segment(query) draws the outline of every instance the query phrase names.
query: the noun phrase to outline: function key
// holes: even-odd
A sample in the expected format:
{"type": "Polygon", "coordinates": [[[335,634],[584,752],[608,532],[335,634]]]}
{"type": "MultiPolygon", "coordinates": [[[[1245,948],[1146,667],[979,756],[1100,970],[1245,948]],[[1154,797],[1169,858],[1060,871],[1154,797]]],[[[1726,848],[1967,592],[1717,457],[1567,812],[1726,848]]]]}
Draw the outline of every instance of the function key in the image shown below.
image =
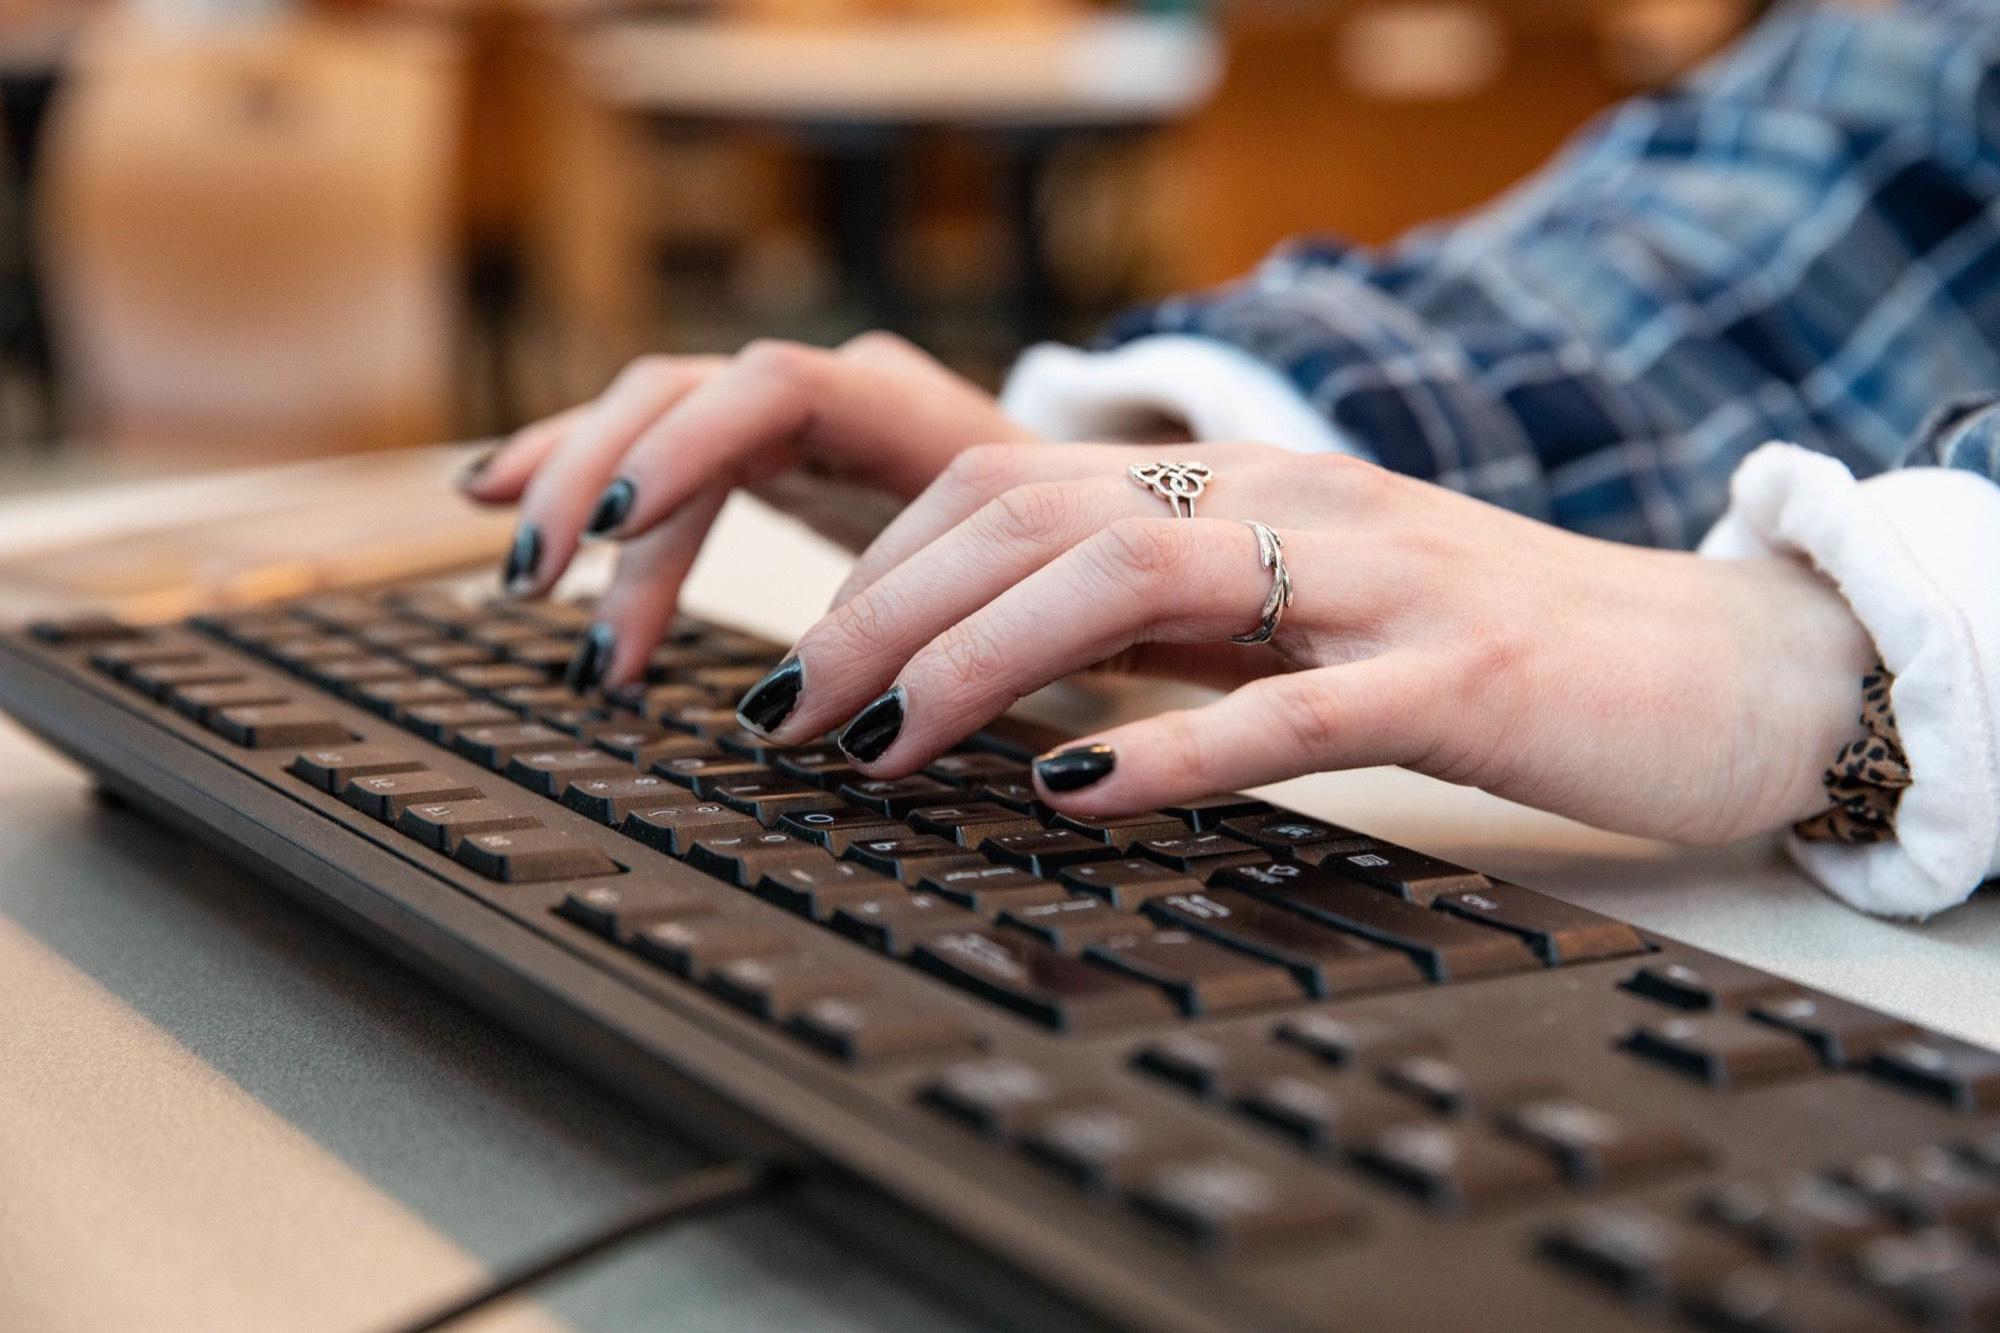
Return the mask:
{"type": "Polygon", "coordinates": [[[638,929],[654,922],[712,915],[717,909],[705,896],[682,887],[646,881],[635,876],[624,876],[619,881],[596,884],[570,892],[556,910],[559,915],[616,942],[627,942],[638,929]]]}
{"type": "Polygon", "coordinates": [[[1325,998],[1424,983],[1425,975],[1407,953],[1373,944],[1306,919],[1294,913],[1231,890],[1212,889],[1152,898],[1143,909],[1157,920],[1201,934],[1290,969],[1311,996],[1325,998]]]}
{"type": "Polygon", "coordinates": [[[305,598],[290,604],[292,614],[321,626],[338,630],[381,621],[394,613],[381,602],[365,595],[336,593],[305,598]]]}
{"type": "Polygon", "coordinates": [[[950,931],[932,936],[916,948],[912,960],[918,967],[1047,1026],[1064,1031],[1080,1031],[1171,1017],[1175,1010],[1159,991],[1077,958],[1056,951],[1021,933],[980,928],[950,931]]]}
{"type": "Polygon", "coordinates": [[[304,705],[275,704],[241,706],[215,709],[204,720],[204,725],[238,745],[254,749],[301,748],[336,745],[354,739],[347,727],[332,715],[304,705]]]}
{"type": "Polygon", "coordinates": [[[1873,1054],[1865,1069],[1874,1076],[1939,1099],[1955,1109],[1965,1111],[1982,1111],[2000,1108],[2000,1053],[1945,1037],[1921,1037],[1889,1042],[1873,1054]]]}
{"type": "Polygon", "coordinates": [[[383,822],[394,823],[410,805],[418,803],[442,803],[483,798],[484,793],[460,779],[429,770],[418,769],[352,777],[342,786],[341,795],[346,803],[383,822]]]}
{"type": "Polygon", "coordinates": [[[299,754],[287,767],[287,771],[328,793],[337,794],[354,778],[416,771],[424,766],[420,759],[390,746],[376,745],[357,745],[311,750],[299,754]]]}
{"type": "Polygon", "coordinates": [[[1640,1027],[1624,1039],[1623,1046],[1646,1059],[1671,1067],[1716,1087],[1739,1087],[1794,1077],[1817,1070],[1820,1064],[1809,1046],[1794,1034],[1729,1013],[1699,1017],[1677,1017],[1640,1027]]]}
{"type": "Polygon", "coordinates": [[[1643,952],[1648,948],[1630,925],[1511,884],[1489,883],[1486,887],[1438,894],[1430,903],[1434,908],[1519,935],[1549,964],[1568,964],[1643,952]]]}
{"type": "Polygon", "coordinates": [[[1355,1151],[1356,1164],[1417,1196],[1428,1207],[1438,1211],[1464,1213],[1550,1191],[1563,1182],[1556,1164],[1543,1154],[1473,1126],[1447,1126],[1430,1123],[1408,1123],[1383,1129],[1355,1151]]]}
{"type": "Polygon", "coordinates": [[[462,841],[473,834],[503,832],[540,827],[540,821],[492,800],[470,799],[459,801],[411,804],[404,807],[394,823],[399,831],[446,855],[453,855],[462,841]]]}
{"type": "Polygon", "coordinates": [[[1198,831],[1209,831],[1219,828],[1226,820],[1279,813],[1270,803],[1238,793],[1230,793],[1162,806],[1161,812],[1186,824],[1198,831]]]}
{"type": "Polygon", "coordinates": [[[1641,968],[1623,983],[1625,988],[1653,1000],[1690,1010],[1741,1008],[1770,997],[1798,992],[1800,986],[1746,965],[1719,958],[1707,958],[1698,963],[1672,961],[1651,963],[1641,968]]]}
{"type": "Polygon", "coordinates": [[[962,1121],[989,1137],[1009,1139],[1017,1136],[1053,1110],[1076,1100],[1076,1091],[1040,1069],[1014,1058],[997,1057],[953,1064],[940,1072],[919,1091],[919,1100],[962,1121]]]}
{"type": "Polygon", "coordinates": [[[975,1034],[956,1020],[909,1003],[906,997],[824,998],[804,1005],[792,1018],[788,1026],[792,1032],[810,1044],[846,1062],[860,1064],[965,1051],[979,1044],[975,1034]]]}
{"type": "Polygon", "coordinates": [[[1296,1001],[1302,997],[1302,990],[1288,970],[1183,931],[1163,929],[1110,938],[1086,948],[1085,957],[1164,990],[1189,1016],[1206,1016],[1248,1007],[1296,1001]]]}
{"type": "Polygon", "coordinates": [[[1670,1127],[1629,1122],[1567,1098],[1543,1098],[1520,1103],[1503,1112],[1498,1121],[1503,1132],[1553,1155],[1573,1183],[1588,1188],[1662,1170],[1701,1166],[1707,1155],[1690,1137],[1670,1127]]]}
{"type": "Polygon", "coordinates": [[[1134,1190],[1134,1204],[1144,1213],[1206,1248],[1233,1251],[1311,1238],[1320,1239],[1358,1228],[1360,1213],[1343,1195],[1308,1172],[1277,1170],[1219,1154],[1176,1161],[1154,1168],[1134,1190]]]}
{"type": "Polygon", "coordinates": [[[1837,1068],[1852,1068],[1864,1065],[1874,1053],[1892,1042],[1921,1036],[1920,1030],[1911,1024],[1842,999],[1825,995],[1799,993],[1753,1002],[1749,1010],[1750,1017],[1796,1033],[1810,1043],[1826,1065],[1837,1068]]]}
{"type": "Polygon", "coordinates": [[[459,842],[456,860],[489,879],[515,883],[588,878],[619,873],[621,868],[599,849],[553,830],[529,829],[515,831],[472,834],[459,842]]]}

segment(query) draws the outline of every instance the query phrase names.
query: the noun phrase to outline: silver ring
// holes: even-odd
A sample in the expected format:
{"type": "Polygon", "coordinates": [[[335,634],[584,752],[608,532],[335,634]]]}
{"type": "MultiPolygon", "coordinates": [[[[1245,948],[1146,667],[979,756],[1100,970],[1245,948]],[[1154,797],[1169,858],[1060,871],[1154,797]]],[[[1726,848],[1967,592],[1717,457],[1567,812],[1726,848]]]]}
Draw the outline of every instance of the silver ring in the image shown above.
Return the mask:
{"type": "Polygon", "coordinates": [[[1193,518],[1195,501],[1202,495],[1213,472],[1208,465],[1194,461],[1160,461],[1148,464],[1133,464],[1128,469],[1128,474],[1134,482],[1168,503],[1176,517],[1193,518]]]}
{"type": "Polygon", "coordinates": [[[1259,624],[1251,633],[1231,637],[1231,643],[1257,645],[1269,642],[1278,629],[1284,610],[1292,604],[1294,593],[1293,583],[1283,553],[1282,541],[1270,527],[1258,521],[1242,520],[1256,535],[1261,568],[1272,571],[1272,587],[1261,609],[1259,624]]]}

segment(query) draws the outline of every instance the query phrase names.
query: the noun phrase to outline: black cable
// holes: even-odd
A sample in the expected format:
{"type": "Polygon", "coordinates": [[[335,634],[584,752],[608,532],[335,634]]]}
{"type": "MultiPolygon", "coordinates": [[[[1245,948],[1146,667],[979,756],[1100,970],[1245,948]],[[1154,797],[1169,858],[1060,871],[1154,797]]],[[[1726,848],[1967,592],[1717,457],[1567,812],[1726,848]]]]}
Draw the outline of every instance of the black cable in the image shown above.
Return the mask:
{"type": "Polygon", "coordinates": [[[799,1167],[795,1162],[748,1159],[728,1162],[697,1170],[669,1185],[649,1201],[597,1231],[505,1272],[483,1287],[397,1329],[394,1333],[433,1333],[638,1236],[691,1219],[745,1205],[789,1187],[798,1179],[799,1167]]]}

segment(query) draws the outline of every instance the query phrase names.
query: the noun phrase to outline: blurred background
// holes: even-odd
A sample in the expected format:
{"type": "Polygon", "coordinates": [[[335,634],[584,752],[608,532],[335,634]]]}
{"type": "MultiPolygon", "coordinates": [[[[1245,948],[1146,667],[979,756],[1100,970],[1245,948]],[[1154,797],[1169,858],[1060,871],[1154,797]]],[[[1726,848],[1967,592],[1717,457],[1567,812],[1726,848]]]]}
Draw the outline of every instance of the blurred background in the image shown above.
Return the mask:
{"type": "Polygon", "coordinates": [[[492,435],[589,396],[638,351],[724,351],[759,333],[830,343],[867,326],[897,329],[988,383],[1036,339],[1080,339],[1123,304],[1237,275],[1285,235],[1323,231],[1371,242],[1486,200],[1541,162],[1564,137],[1605,104],[1677,76],[1755,19],[1750,0],[0,0],[0,498],[118,478],[283,462],[492,435]]]}

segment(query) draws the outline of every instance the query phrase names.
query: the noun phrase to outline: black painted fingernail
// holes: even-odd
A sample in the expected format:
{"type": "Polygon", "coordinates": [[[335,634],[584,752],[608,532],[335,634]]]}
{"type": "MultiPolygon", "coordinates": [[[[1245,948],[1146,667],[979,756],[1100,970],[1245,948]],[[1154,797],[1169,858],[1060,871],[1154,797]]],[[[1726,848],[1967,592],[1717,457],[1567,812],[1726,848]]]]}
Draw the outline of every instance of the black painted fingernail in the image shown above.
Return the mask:
{"type": "Polygon", "coordinates": [[[636,487],[630,479],[618,478],[603,492],[588,522],[587,530],[590,535],[603,535],[620,527],[632,510],[636,495],[636,487]]]}
{"type": "Polygon", "coordinates": [[[792,656],[787,658],[746,692],[737,706],[737,718],[747,729],[768,737],[793,710],[802,692],[803,682],[803,666],[799,658],[792,656]]]}
{"type": "Polygon", "coordinates": [[[600,622],[591,625],[584,635],[565,672],[565,684],[571,691],[581,694],[594,689],[601,681],[610,663],[616,644],[615,631],[607,624],[600,622]]]}
{"type": "Polygon", "coordinates": [[[538,527],[531,524],[519,528],[507,557],[502,575],[503,586],[510,592],[524,591],[532,582],[540,559],[542,543],[538,527]]]}
{"type": "Polygon", "coordinates": [[[1095,744],[1060,750],[1038,758],[1034,763],[1034,771],[1044,787],[1051,792],[1070,792],[1097,783],[1110,774],[1115,766],[1115,753],[1109,745],[1095,744]]]}
{"type": "Polygon", "coordinates": [[[838,739],[841,749],[851,757],[863,762],[874,761],[895,742],[903,723],[905,714],[905,695],[903,687],[898,685],[868,704],[851,720],[838,739]]]}
{"type": "Polygon", "coordinates": [[[458,477],[457,484],[461,489],[469,488],[478,482],[487,468],[497,456],[500,451],[497,446],[484,451],[475,457],[463,468],[458,477]]]}

